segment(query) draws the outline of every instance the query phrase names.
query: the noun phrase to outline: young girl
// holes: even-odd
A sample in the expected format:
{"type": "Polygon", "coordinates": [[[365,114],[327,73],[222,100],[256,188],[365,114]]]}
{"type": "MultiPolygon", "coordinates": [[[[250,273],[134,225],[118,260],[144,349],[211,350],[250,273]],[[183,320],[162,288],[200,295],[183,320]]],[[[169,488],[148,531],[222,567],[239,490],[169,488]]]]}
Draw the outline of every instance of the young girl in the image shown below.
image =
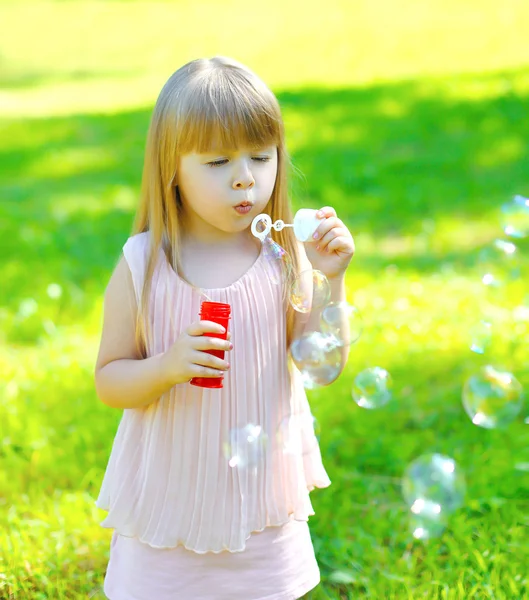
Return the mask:
{"type": "MultiPolygon", "coordinates": [[[[105,292],[103,332],[95,373],[96,394],[109,407],[124,409],[96,505],[109,512],[101,526],[114,529],[103,592],[112,600],[283,600],[300,598],[318,584],[320,577],[307,523],[313,512],[308,491],[331,484],[322,464],[301,375],[288,358],[289,343],[308,326],[288,304],[288,279],[279,261],[270,261],[250,229],[253,218],[263,212],[292,224],[287,191],[288,157],[279,102],[265,84],[245,66],[224,57],[191,61],[174,73],[164,85],[154,109],[147,139],[140,204],[133,230],[105,292]],[[256,463],[248,466],[228,459],[233,432],[247,427],[263,440],[256,463]],[[231,304],[228,340],[205,336],[224,332],[223,326],[198,319],[203,299],[231,304]],[[285,452],[283,424],[295,418],[301,452],[285,452]],[[223,378],[222,389],[209,389],[189,384],[193,377],[223,378]],[[224,360],[205,351],[225,350],[224,360]]],[[[289,253],[293,274],[311,268],[322,270],[330,281],[333,301],[345,300],[344,274],[354,252],[353,238],[332,208],[322,208],[314,241],[300,244],[289,227],[274,233],[276,242],[289,253]]],[[[242,441],[256,441],[246,433],[242,441]]]]}

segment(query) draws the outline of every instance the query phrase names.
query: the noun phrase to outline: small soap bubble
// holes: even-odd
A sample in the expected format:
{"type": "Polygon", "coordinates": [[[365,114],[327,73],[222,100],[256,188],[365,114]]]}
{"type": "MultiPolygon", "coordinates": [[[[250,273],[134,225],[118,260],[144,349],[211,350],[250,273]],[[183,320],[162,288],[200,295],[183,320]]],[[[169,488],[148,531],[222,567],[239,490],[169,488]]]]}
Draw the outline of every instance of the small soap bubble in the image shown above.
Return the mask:
{"type": "Polygon", "coordinates": [[[308,313],[314,308],[320,308],[328,304],[331,296],[331,291],[329,282],[326,276],[320,270],[305,270],[298,275],[292,284],[290,298],[290,303],[295,310],[301,313],[308,313]]]}
{"type": "Polygon", "coordinates": [[[481,250],[478,256],[478,260],[482,283],[489,288],[499,288],[520,277],[520,265],[518,248],[513,242],[500,239],[496,239],[492,244],[481,250]]]}
{"type": "Polygon", "coordinates": [[[339,375],[341,368],[341,352],[334,339],[319,332],[314,331],[303,334],[300,338],[293,341],[290,349],[292,358],[296,366],[301,373],[305,388],[309,389],[313,389],[318,386],[323,386],[333,382],[339,375]]]}
{"type": "Polygon", "coordinates": [[[268,236],[263,242],[263,251],[265,259],[267,263],[270,280],[276,285],[288,280],[292,267],[290,256],[278,243],[274,241],[268,236]]]}
{"type": "Polygon", "coordinates": [[[402,491],[405,502],[410,511],[410,523],[413,536],[417,539],[425,540],[441,534],[446,525],[448,516],[461,507],[464,501],[466,486],[464,476],[452,458],[437,453],[423,455],[416,459],[407,467],[402,480],[402,491]]]}
{"type": "Polygon", "coordinates": [[[481,368],[478,372],[467,379],[463,388],[462,399],[465,410],[474,424],[484,428],[491,429],[504,427],[511,423],[520,413],[523,405],[523,391],[522,386],[512,373],[497,369],[489,364],[481,368]]]}
{"type": "Polygon", "coordinates": [[[331,335],[335,337],[339,346],[348,346],[355,343],[361,336],[363,331],[364,325],[362,317],[358,309],[346,302],[331,302],[323,309],[320,320],[321,331],[326,334],[331,335]]]}
{"type": "Polygon", "coordinates": [[[263,462],[265,455],[268,441],[268,437],[260,425],[255,425],[250,423],[240,428],[235,428],[230,431],[229,438],[224,445],[224,454],[230,467],[242,469],[247,468],[255,468],[263,462]]]}
{"type": "Polygon", "coordinates": [[[318,443],[320,431],[319,423],[310,412],[299,414],[293,414],[289,415],[282,420],[278,428],[277,435],[278,444],[284,454],[296,456],[302,456],[311,452],[318,443]]]}
{"type": "Polygon", "coordinates": [[[529,199],[517,194],[510,202],[503,204],[501,208],[502,218],[502,228],[505,234],[513,238],[521,239],[529,236],[529,199]]]}
{"type": "Polygon", "coordinates": [[[380,367],[372,367],[364,370],[355,377],[352,390],[352,396],[357,405],[363,408],[370,409],[376,409],[385,405],[391,400],[393,383],[390,375],[388,371],[380,367]]]}
{"type": "Polygon", "coordinates": [[[491,342],[492,338],[492,325],[489,321],[481,320],[470,329],[470,348],[472,352],[479,354],[484,354],[491,342]]]}

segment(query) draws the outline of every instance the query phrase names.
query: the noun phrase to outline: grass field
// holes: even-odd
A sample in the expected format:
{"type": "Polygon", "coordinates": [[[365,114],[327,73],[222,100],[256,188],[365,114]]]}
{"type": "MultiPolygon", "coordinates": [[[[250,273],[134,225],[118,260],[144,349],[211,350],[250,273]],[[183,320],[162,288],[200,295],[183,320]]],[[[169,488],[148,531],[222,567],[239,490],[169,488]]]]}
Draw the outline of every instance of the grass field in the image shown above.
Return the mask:
{"type": "Polygon", "coordinates": [[[348,274],[349,298],[364,314],[366,333],[353,348],[346,371],[333,386],[310,392],[309,399],[321,428],[321,449],[333,486],[311,494],[316,513],[310,523],[323,583],[308,597],[312,600],[355,598],[395,599],[521,599],[529,597],[529,434],[527,401],[522,415],[505,431],[474,427],[461,406],[461,388],[466,377],[484,363],[505,364],[527,388],[529,384],[528,318],[529,298],[529,248],[523,243],[524,275],[494,298],[494,344],[483,357],[469,351],[469,330],[489,306],[480,284],[479,249],[501,235],[499,206],[517,193],[529,196],[528,144],[529,134],[529,4],[512,0],[500,6],[490,0],[333,2],[323,11],[319,4],[271,2],[257,7],[234,0],[221,6],[207,1],[192,6],[189,2],[0,2],[0,241],[0,598],[26,600],[100,598],[111,532],[98,526],[105,514],[94,506],[120,415],[97,400],[92,379],[101,326],[103,291],[129,233],[139,190],[145,136],[153,103],[165,79],[184,62],[198,56],[229,55],[249,65],[273,87],[283,108],[290,152],[301,175],[292,180],[293,207],[333,205],[352,231],[358,249],[348,274]],[[411,537],[399,485],[403,471],[413,459],[427,451],[451,455],[467,475],[467,499],[442,536],[424,544],[411,537]],[[394,401],[378,411],[365,411],[352,402],[350,391],[355,373],[374,364],[388,369],[395,383],[394,401]]]}

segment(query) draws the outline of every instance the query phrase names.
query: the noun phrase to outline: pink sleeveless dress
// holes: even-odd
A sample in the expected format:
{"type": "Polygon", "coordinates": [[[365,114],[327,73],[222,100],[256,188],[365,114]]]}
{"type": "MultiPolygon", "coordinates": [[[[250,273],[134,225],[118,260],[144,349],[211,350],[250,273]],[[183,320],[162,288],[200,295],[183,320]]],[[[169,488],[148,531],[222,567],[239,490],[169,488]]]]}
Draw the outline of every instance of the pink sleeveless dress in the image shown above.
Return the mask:
{"type": "MultiPolygon", "coordinates": [[[[101,526],[114,529],[104,589],[110,600],[295,600],[318,584],[319,575],[307,523],[309,516],[314,514],[308,493],[314,488],[330,486],[313,428],[310,410],[300,374],[293,365],[289,369],[286,345],[286,311],[278,266],[270,263],[262,251],[253,266],[229,287],[203,290],[209,299],[230,304],[233,312],[229,327],[234,347],[222,389],[205,389],[186,384],[176,385],[147,407],[123,410],[96,505],[108,513],[101,526]],[[235,465],[226,451],[236,432],[246,431],[247,426],[260,431],[265,440],[255,461],[235,465]]],[[[151,287],[149,318],[152,332],[147,344],[148,357],[166,351],[191,323],[198,320],[203,295],[175,272],[160,249],[151,287]]],[[[149,231],[130,237],[122,249],[132,275],[136,298],[139,303],[150,246],[149,231]]]]}

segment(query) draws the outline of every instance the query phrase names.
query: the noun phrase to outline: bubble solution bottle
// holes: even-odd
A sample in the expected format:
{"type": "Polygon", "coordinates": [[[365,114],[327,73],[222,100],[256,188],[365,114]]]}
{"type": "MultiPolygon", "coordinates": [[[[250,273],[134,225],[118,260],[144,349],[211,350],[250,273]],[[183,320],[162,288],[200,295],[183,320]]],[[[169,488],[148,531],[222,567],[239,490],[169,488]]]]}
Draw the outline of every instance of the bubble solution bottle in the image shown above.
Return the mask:
{"type": "MultiPolygon", "coordinates": [[[[225,334],[215,333],[205,333],[206,336],[222,339],[227,339],[228,331],[228,325],[231,315],[231,306],[228,304],[206,301],[201,304],[200,319],[214,322],[223,326],[225,330],[225,334]]],[[[223,377],[213,378],[199,377],[195,377],[190,380],[190,384],[200,387],[207,388],[223,388],[223,377]]],[[[225,350],[207,350],[206,352],[223,360],[225,356],[225,350]]]]}

